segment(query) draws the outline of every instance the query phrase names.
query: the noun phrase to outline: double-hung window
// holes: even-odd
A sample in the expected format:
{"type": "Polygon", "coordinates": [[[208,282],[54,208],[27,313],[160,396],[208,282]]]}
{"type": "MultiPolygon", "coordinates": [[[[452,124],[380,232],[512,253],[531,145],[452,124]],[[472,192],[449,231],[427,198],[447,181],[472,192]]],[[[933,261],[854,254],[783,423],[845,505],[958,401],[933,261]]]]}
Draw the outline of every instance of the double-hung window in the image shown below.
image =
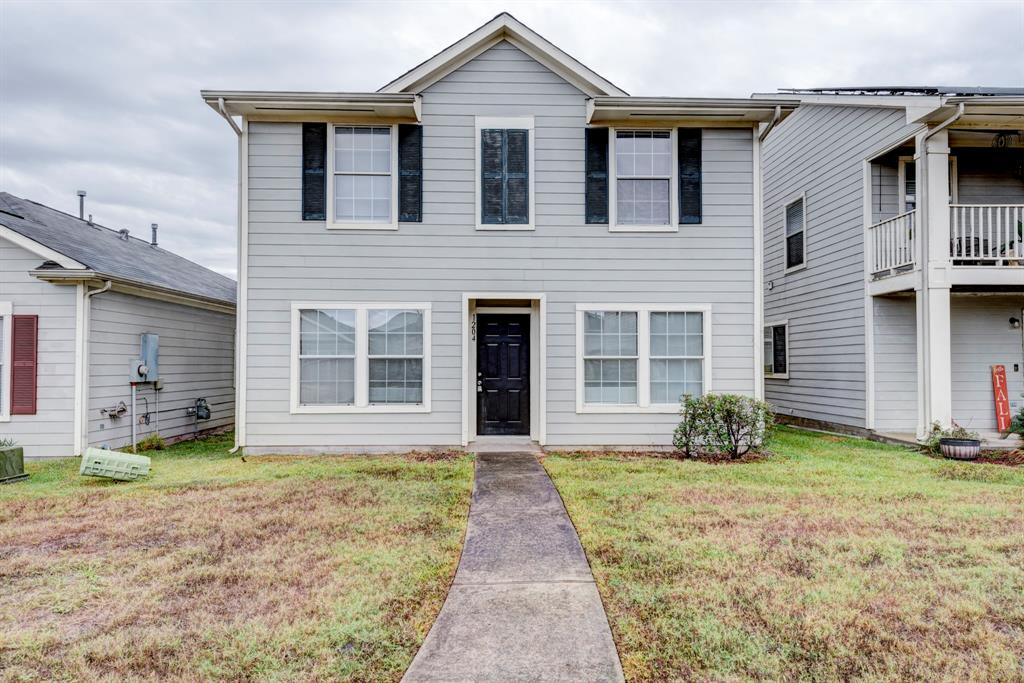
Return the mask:
{"type": "Polygon", "coordinates": [[[615,187],[615,224],[628,228],[659,227],[667,229],[674,225],[673,212],[672,170],[673,166],[673,143],[671,131],[647,130],[634,131],[616,130],[614,139],[615,187]]]}
{"type": "Polygon", "coordinates": [[[0,301],[0,422],[10,420],[10,406],[11,348],[12,326],[12,303],[0,301]]]}
{"type": "Polygon", "coordinates": [[[806,265],[806,220],[805,197],[801,196],[784,205],[785,255],[785,265],[787,270],[797,269],[806,265]]]}
{"type": "Polygon", "coordinates": [[[314,304],[293,304],[292,317],[292,412],[428,412],[430,407],[430,306],[426,304],[314,304]]]}
{"type": "Polygon", "coordinates": [[[764,373],[766,378],[788,379],[788,321],[765,324],[763,341],[764,345],[764,373]]]}
{"type": "MultiPolygon", "coordinates": [[[[899,158],[898,173],[900,206],[904,207],[902,211],[908,212],[916,209],[918,193],[917,183],[916,164],[913,156],[903,156],[899,158]]],[[[950,203],[956,203],[958,198],[957,165],[956,157],[951,155],[949,159],[949,194],[948,199],[950,203]]]]}
{"type": "Polygon", "coordinates": [[[577,306],[577,412],[675,412],[683,395],[699,396],[710,390],[710,305],[591,305],[577,306]]]}
{"type": "Polygon", "coordinates": [[[397,200],[395,126],[367,126],[335,125],[331,127],[330,182],[330,216],[333,227],[397,229],[397,200]]]}

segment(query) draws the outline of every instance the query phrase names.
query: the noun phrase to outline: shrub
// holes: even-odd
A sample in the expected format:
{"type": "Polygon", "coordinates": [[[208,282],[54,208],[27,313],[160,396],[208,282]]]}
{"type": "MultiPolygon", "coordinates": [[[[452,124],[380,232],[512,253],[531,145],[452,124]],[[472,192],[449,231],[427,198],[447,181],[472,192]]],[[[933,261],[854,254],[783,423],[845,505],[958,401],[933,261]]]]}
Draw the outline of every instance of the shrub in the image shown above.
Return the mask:
{"type": "Polygon", "coordinates": [[[1022,407],[1020,411],[1014,416],[1011,422],[1010,431],[1011,433],[1016,434],[1024,438],[1024,407],[1022,407]]]}
{"type": "Polygon", "coordinates": [[[930,431],[925,441],[924,445],[927,450],[934,454],[941,454],[940,440],[946,438],[968,440],[976,440],[980,439],[980,434],[972,431],[954,422],[950,428],[946,429],[942,428],[940,423],[936,421],[932,423],[930,431]]]}
{"type": "Polygon", "coordinates": [[[688,458],[701,451],[727,455],[733,460],[749,452],[759,450],[768,439],[774,427],[774,415],[768,403],[748,397],[732,394],[711,394],[696,398],[685,395],[681,402],[681,421],[674,434],[674,444],[688,458]]]}
{"type": "Polygon", "coordinates": [[[157,433],[152,433],[138,442],[136,446],[136,452],[142,451],[161,450],[166,449],[166,444],[163,438],[157,433]]]}
{"type": "Polygon", "coordinates": [[[11,448],[15,447],[17,442],[11,438],[0,438],[0,450],[5,449],[11,448]]]}

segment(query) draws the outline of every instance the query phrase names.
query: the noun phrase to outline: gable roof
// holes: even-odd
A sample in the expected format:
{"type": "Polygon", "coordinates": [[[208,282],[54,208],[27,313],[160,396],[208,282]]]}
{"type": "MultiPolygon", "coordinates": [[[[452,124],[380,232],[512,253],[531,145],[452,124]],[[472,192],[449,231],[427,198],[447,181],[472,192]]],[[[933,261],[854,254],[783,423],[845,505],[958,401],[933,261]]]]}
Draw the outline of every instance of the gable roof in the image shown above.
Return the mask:
{"type": "Polygon", "coordinates": [[[78,270],[92,271],[98,277],[169,291],[182,295],[235,305],[237,283],[229,278],[143,240],[131,237],[126,240],[116,231],[78,218],[47,206],[0,191],[0,225],[43,248],[36,251],[71,272],[78,270]],[[51,253],[65,258],[59,260],[50,257],[51,253]]]}
{"type": "Polygon", "coordinates": [[[557,74],[589,96],[628,96],[625,91],[590,69],[518,20],[507,12],[503,12],[468,35],[379,89],[379,93],[418,93],[501,41],[506,40],[557,74]]]}

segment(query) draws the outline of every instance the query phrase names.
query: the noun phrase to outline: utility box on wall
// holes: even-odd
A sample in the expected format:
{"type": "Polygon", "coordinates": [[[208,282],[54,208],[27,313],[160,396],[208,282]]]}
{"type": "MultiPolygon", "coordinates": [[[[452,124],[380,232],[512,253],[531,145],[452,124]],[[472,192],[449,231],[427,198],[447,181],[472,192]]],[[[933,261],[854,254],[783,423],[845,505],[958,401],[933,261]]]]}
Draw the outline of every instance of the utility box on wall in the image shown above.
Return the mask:
{"type": "Polygon", "coordinates": [[[135,383],[156,382],[159,378],[159,335],[151,333],[143,333],[141,337],[139,358],[133,361],[129,373],[129,381],[135,383]]]}

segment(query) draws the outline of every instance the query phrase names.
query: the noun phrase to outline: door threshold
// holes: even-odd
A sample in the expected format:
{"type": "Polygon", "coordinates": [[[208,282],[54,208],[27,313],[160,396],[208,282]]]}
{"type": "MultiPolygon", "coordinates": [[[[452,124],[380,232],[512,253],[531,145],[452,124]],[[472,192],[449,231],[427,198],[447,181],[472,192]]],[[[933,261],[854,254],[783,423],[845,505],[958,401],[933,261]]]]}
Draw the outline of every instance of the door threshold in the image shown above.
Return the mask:
{"type": "Polygon", "coordinates": [[[500,452],[523,451],[538,453],[543,452],[539,444],[527,435],[486,435],[477,437],[467,445],[466,450],[477,453],[496,453],[500,452]]]}

